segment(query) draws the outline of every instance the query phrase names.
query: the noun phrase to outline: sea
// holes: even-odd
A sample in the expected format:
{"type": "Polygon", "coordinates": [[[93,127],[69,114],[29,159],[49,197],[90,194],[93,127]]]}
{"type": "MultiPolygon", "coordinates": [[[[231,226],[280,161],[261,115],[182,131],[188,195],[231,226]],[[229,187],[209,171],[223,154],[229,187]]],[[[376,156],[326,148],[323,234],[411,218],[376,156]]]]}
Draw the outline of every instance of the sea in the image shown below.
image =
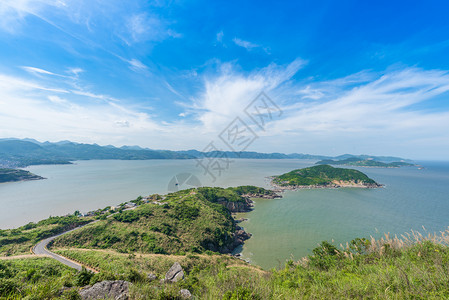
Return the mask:
{"type": "MultiPolygon", "coordinates": [[[[282,267],[288,259],[297,260],[312,253],[313,249],[322,241],[330,241],[336,245],[343,244],[357,237],[380,237],[385,234],[396,235],[418,231],[423,234],[444,231],[449,227],[449,162],[419,161],[423,168],[412,167],[394,168],[372,168],[354,167],[385,186],[377,189],[342,188],[338,189],[309,189],[285,192],[282,199],[256,199],[253,211],[237,215],[248,220],[238,224],[253,236],[237,251],[243,259],[267,269],[282,267]]],[[[194,160],[146,160],[142,161],[100,160],[76,161],[70,165],[53,165],[31,166],[26,169],[47,179],[0,184],[0,229],[16,228],[29,222],[35,222],[48,217],[69,214],[78,211],[84,212],[115,205],[143,196],[155,193],[164,194],[175,190],[199,185],[224,187],[243,185],[270,186],[267,177],[284,173],[299,168],[314,166],[315,160],[284,160],[234,159],[230,164],[212,176],[194,160]]]]}

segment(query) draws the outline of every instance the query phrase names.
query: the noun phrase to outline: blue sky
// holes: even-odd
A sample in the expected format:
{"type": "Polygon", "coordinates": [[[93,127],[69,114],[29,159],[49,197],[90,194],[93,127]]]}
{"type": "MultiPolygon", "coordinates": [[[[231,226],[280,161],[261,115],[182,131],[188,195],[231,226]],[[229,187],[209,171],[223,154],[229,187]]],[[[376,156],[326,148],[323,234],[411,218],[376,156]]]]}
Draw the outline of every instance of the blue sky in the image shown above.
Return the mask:
{"type": "Polygon", "coordinates": [[[237,117],[241,117],[259,137],[247,150],[265,152],[296,152],[335,155],[345,153],[361,154],[396,155],[419,159],[449,159],[449,4],[445,1],[277,1],[193,1],[1,0],[0,5],[0,137],[16,137],[55,141],[68,139],[79,142],[120,145],[137,145],[158,149],[203,149],[213,140],[220,149],[228,150],[217,136],[237,117]],[[263,90],[282,111],[282,115],[273,119],[262,129],[245,116],[244,109],[263,90]]]}

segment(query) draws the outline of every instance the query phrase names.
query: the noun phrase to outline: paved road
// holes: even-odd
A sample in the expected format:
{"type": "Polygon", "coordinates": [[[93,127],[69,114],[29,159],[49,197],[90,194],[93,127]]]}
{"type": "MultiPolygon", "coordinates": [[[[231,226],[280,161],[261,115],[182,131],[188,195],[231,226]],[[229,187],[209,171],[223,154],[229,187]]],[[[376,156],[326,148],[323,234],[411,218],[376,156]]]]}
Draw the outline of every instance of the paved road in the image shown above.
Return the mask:
{"type": "MultiPolygon", "coordinates": [[[[98,219],[94,221],[89,223],[78,227],[73,229],[59,234],[48,238],[41,241],[32,248],[32,252],[37,255],[46,255],[72,268],[74,268],[78,270],[82,270],[83,265],[68,259],[64,257],[54,253],[48,250],[47,245],[56,238],[63,235],[78,229],[89,224],[97,223],[98,219]]],[[[94,270],[90,270],[95,272],[97,272],[94,270]]]]}
{"type": "MultiPolygon", "coordinates": [[[[49,251],[47,247],[49,243],[58,237],[66,234],[90,224],[94,224],[100,220],[96,220],[94,221],[65,232],[59,234],[48,238],[41,241],[32,248],[32,252],[37,255],[45,255],[57,260],[62,263],[70,267],[78,270],[82,270],[83,265],[59,255],[49,251]]],[[[83,266],[87,269],[97,274],[97,271],[90,268],[86,266],[83,266]]],[[[123,210],[132,210],[137,207],[133,207],[123,210]]],[[[117,213],[112,214],[107,216],[107,218],[111,217],[117,213]]]]}

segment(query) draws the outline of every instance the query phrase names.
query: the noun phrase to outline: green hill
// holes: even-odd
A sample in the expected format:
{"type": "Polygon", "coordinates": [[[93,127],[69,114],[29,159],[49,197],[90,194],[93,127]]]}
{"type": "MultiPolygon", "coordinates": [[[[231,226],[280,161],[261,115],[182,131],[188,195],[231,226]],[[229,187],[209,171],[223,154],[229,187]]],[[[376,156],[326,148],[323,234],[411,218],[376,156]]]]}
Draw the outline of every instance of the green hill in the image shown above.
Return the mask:
{"type": "Polygon", "coordinates": [[[170,254],[187,252],[202,253],[208,250],[227,254],[240,244],[242,238],[236,232],[236,226],[230,210],[241,211],[249,209],[249,201],[243,194],[260,192],[264,194],[266,190],[254,187],[222,188],[211,188],[205,187],[175,192],[161,198],[157,204],[151,203],[141,205],[132,210],[125,210],[118,213],[109,218],[104,217],[98,222],[56,239],[53,245],[55,247],[74,247],[104,249],[114,249],[121,252],[159,253],[170,254]]]}
{"type": "Polygon", "coordinates": [[[352,186],[375,187],[379,187],[380,185],[363,173],[357,170],[349,169],[337,168],[327,165],[321,165],[295,170],[272,178],[272,184],[282,187],[300,187],[304,186],[317,187],[329,187],[352,186]]]}

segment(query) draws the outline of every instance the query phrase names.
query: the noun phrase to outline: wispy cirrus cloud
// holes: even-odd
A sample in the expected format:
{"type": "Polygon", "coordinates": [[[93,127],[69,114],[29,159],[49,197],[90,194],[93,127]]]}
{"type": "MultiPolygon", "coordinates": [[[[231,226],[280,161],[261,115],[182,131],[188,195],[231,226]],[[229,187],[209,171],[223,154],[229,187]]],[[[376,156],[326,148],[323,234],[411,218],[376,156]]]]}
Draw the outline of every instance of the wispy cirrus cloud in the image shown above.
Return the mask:
{"type": "Polygon", "coordinates": [[[139,13],[131,15],[127,18],[125,22],[127,31],[126,34],[122,35],[122,38],[129,46],[135,43],[148,42],[146,41],[155,42],[164,40],[168,38],[180,38],[182,35],[169,27],[169,22],[160,17],[155,14],[143,13],[139,13]]]}
{"type": "Polygon", "coordinates": [[[244,116],[243,110],[262,89],[280,106],[284,112],[282,118],[274,120],[262,131],[254,127],[258,135],[263,136],[265,144],[275,145],[272,151],[308,152],[317,153],[316,149],[322,147],[322,154],[340,154],[345,152],[362,153],[373,153],[373,149],[384,149],[384,154],[404,153],[408,155],[422,155],[432,147],[446,147],[449,151],[449,105],[444,109],[432,109],[432,103],[449,99],[449,72],[439,70],[428,70],[406,67],[389,69],[382,73],[366,71],[331,80],[305,82],[297,81],[292,78],[304,64],[301,60],[282,66],[272,64],[267,67],[246,74],[238,71],[230,64],[221,64],[220,75],[204,78],[204,90],[195,99],[191,108],[185,110],[190,113],[193,111],[204,132],[219,132],[237,116],[244,116]],[[441,136],[447,138],[443,144],[441,136]],[[426,144],[419,143],[425,139],[426,144]],[[348,149],[349,144],[354,150],[348,149]],[[410,149],[416,150],[415,154],[410,149]]]}
{"type": "MultiPolygon", "coordinates": [[[[202,88],[176,120],[158,121],[148,114],[124,104],[122,100],[112,95],[97,93],[81,87],[74,89],[68,78],[51,75],[29,79],[0,74],[0,102],[2,136],[33,137],[44,140],[70,139],[85,142],[102,142],[106,144],[140,144],[144,146],[173,149],[200,148],[216,136],[237,116],[244,117],[244,109],[260,91],[264,90],[283,110],[282,117],[266,124],[265,131],[253,127],[264,145],[253,144],[253,151],[306,152],[328,154],[357,153],[399,154],[412,157],[432,153],[433,149],[449,148],[449,104],[445,108],[433,109],[432,103],[449,99],[449,72],[440,70],[427,70],[405,67],[387,70],[382,73],[366,71],[331,80],[299,82],[294,76],[307,64],[302,60],[298,59],[288,64],[282,65],[272,64],[250,72],[243,72],[233,63],[218,63],[216,74],[203,75],[202,88]]],[[[179,93],[168,82],[174,94],[179,93]]]]}
{"type": "Polygon", "coordinates": [[[2,0],[0,3],[0,29],[9,33],[14,33],[21,29],[23,24],[28,16],[32,15],[41,18],[42,11],[49,7],[65,7],[65,2],[61,0],[19,0],[21,1],[13,0],[2,0]]]}
{"type": "Polygon", "coordinates": [[[261,46],[261,45],[248,41],[240,39],[241,38],[234,38],[233,41],[235,45],[242,47],[249,51],[259,48],[263,50],[265,53],[270,54],[269,48],[261,46]]]}
{"type": "Polygon", "coordinates": [[[10,136],[19,137],[34,136],[39,139],[46,140],[59,140],[65,137],[86,142],[95,142],[95,138],[101,141],[126,139],[126,136],[143,135],[147,132],[157,132],[161,130],[161,126],[154,122],[148,114],[128,108],[118,99],[108,96],[94,93],[87,90],[73,90],[71,84],[64,78],[56,77],[51,85],[49,81],[40,78],[34,79],[0,74],[0,106],[1,116],[0,120],[1,136],[10,136]],[[59,88],[53,88],[53,84],[59,86],[59,88]],[[90,101],[96,99],[102,101],[90,101]]]}
{"type": "Polygon", "coordinates": [[[148,66],[147,66],[139,60],[137,59],[132,59],[126,62],[130,63],[129,64],[130,69],[136,72],[147,72],[148,70],[148,66]]]}

